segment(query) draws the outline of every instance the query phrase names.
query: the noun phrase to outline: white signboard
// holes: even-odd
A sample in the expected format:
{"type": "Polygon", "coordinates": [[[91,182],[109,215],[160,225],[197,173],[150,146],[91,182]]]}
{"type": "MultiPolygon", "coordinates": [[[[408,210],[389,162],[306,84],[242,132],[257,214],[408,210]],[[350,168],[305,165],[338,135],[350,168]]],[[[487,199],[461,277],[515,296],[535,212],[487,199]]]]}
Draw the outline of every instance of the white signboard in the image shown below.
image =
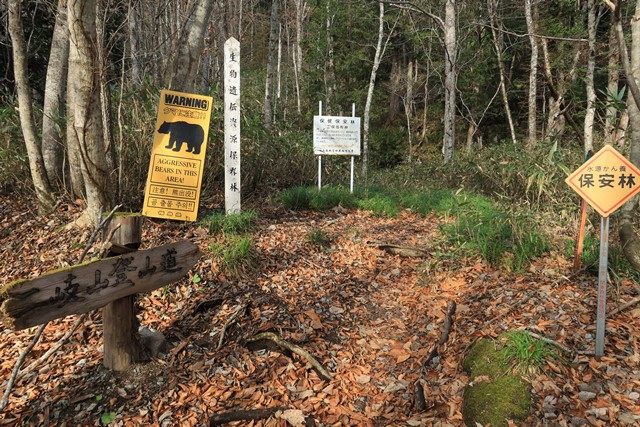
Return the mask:
{"type": "Polygon", "coordinates": [[[361,144],[360,117],[326,116],[314,116],[313,141],[314,154],[319,155],[342,155],[357,156],[361,154],[361,144]]]}
{"type": "Polygon", "coordinates": [[[225,160],[225,209],[227,214],[241,212],[241,175],[240,171],[241,159],[240,128],[240,44],[235,38],[231,37],[224,43],[224,104],[225,160]]]}

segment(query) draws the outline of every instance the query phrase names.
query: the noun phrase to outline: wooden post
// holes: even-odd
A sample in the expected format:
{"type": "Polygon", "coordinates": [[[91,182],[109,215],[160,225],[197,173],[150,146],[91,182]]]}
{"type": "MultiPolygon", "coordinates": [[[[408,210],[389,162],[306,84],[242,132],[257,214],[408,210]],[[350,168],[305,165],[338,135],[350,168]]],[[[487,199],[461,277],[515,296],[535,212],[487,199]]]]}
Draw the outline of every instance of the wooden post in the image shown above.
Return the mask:
{"type": "MultiPolygon", "coordinates": [[[[123,371],[127,369],[135,362],[141,359],[143,352],[138,333],[138,324],[135,314],[135,295],[130,295],[114,301],[103,307],[103,329],[104,351],[103,363],[106,368],[118,371],[123,371]]],[[[113,234],[111,241],[113,245],[108,256],[119,255],[123,253],[137,250],[141,244],[142,216],[138,214],[115,215],[110,222],[106,231],[107,235],[113,234]]]]}

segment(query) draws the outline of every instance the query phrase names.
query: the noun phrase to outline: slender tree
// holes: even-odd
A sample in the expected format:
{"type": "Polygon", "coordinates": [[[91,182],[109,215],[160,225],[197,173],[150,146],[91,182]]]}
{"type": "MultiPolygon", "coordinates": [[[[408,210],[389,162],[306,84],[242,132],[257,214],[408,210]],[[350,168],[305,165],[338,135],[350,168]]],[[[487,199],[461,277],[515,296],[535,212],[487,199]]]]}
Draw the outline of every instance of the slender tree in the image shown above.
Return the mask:
{"type": "Polygon", "coordinates": [[[527,28],[531,49],[530,61],[529,80],[528,111],[528,146],[531,147],[535,146],[537,142],[537,130],[536,126],[537,106],[536,102],[537,98],[537,77],[538,55],[538,42],[535,36],[536,28],[532,4],[532,0],[525,0],[525,13],[527,28]]]}
{"type": "Polygon", "coordinates": [[[67,10],[66,0],[59,0],[58,5],[47,70],[43,111],[42,134],[42,152],[47,176],[52,186],[60,183],[62,176],[62,165],[64,149],[64,134],[62,125],[65,114],[64,110],[65,106],[66,86],[69,49],[69,40],[67,20],[67,10]]]}
{"type": "Polygon", "coordinates": [[[11,35],[15,82],[18,95],[18,103],[20,120],[23,136],[26,146],[32,180],[37,196],[40,210],[44,211],[52,207],[54,200],[51,187],[48,179],[39,141],[38,141],[32,106],[31,92],[27,72],[27,56],[21,14],[21,0],[9,0],[8,7],[9,34],[11,35]]]}

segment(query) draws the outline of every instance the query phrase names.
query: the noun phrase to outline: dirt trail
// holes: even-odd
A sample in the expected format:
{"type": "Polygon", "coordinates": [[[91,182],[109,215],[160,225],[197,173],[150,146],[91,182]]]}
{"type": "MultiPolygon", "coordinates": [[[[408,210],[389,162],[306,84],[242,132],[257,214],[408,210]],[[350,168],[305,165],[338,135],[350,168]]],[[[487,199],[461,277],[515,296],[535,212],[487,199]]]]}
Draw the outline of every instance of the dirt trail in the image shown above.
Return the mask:
{"type": "MultiPolygon", "coordinates": [[[[227,410],[287,406],[301,411],[324,425],[462,425],[462,393],[468,379],[459,366],[465,352],[476,338],[521,326],[535,327],[537,331],[579,350],[590,348],[595,298],[584,278],[568,279],[562,273],[565,261],[551,256],[533,266],[526,275],[510,274],[471,260],[458,265],[434,264],[434,249],[439,235],[437,219],[403,212],[396,218],[376,218],[360,211],[298,214],[264,211],[254,235],[260,266],[238,279],[221,271],[216,262],[205,257],[196,270],[202,281],[196,285],[185,278],[179,285],[140,297],[142,323],[162,331],[174,346],[167,356],[115,377],[101,367],[101,318],[95,314],[54,359],[37,374],[19,383],[1,424],[23,422],[61,424],[99,424],[101,415],[112,413],[126,425],[202,425],[212,414],[227,410]],[[459,306],[449,343],[437,365],[431,368],[427,379],[427,412],[418,415],[411,411],[412,384],[418,377],[422,360],[439,336],[447,301],[453,298],[459,306]],[[313,354],[335,377],[324,382],[305,360],[273,351],[251,351],[242,345],[245,339],[263,331],[274,331],[313,354]],[[430,255],[424,259],[393,256],[367,243],[373,241],[424,247],[430,255]],[[233,313],[245,304],[249,307],[227,330],[222,348],[218,350],[219,332],[233,313]],[[332,240],[329,247],[311,245],[307,236],[314,229],[321,229],[332,240]],[[446,266],[448,271],[424,270],[426,265],[446,266]]],[[[568,423],[573,416],[593,418],[594,424],[614,424],[618,416],[640,410],[631,393],[639,388],[637,321],[629,311],[610,321],[609,346],[622,356],[598,362],[580,355],[572,365],[555,364],[531,379],[535,409],[527,425],[537,424],[545,417],[568,423]],[[596,400],[584,402],[577,397],[582,383],[601,386],[596,400]],[[586,412],[606,407],[608,422],[586,412]]],[[[59,227],[75,213],[73,207],[41,220],[26,212],[21,223],[12,220],[24,207],[17,205],[3,213],[2,226],[14,229],[0,238],[5,261],[0,265],[3,282],[59,266],[60,258],[73,258],[82,237],[59,227]],[[19,260],[5,256],[10,251],[22,251],[19,260]]],[[[148,247],[178,238],[191,237],[206,253],[209,243],[220,238],[191,225],[148,222],[144,238],[148,247]]],[[[7,378],[16,354],[30,338],[30,332],[2,331],[0,378],[7,378]]],[[[74,317],[51,323],[32,357],[40,355],[63,334],[74,317]]],[[[283,425],[273,418],[255,425],[283,425]]]]}

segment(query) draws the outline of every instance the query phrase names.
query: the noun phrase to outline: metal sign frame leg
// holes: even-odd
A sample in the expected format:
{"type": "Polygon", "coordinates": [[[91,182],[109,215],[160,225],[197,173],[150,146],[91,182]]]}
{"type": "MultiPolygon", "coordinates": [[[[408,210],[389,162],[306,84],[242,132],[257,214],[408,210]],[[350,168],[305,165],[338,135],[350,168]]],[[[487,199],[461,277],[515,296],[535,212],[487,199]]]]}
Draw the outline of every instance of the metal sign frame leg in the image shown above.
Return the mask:
{"type": "Polygon", "coordinates": [[[597,304],[596,335],[595,357],[602,357],[604,354],[604,350],[606,323],[606,306],[607,288],[608,266],[609,227],[609,217],[601,217],[600,230],[600,247],[599,264],[597,304]]]}
{"type": "MultiPolygon", "coordinates": [[[[322,156],[318,154],[318,189],[321,190],[322,188],[322,156]]],[[[320,116],[322,115],[322,111],[323,105],[322,101],[319,101],[318,111],[320,116]]]]}

